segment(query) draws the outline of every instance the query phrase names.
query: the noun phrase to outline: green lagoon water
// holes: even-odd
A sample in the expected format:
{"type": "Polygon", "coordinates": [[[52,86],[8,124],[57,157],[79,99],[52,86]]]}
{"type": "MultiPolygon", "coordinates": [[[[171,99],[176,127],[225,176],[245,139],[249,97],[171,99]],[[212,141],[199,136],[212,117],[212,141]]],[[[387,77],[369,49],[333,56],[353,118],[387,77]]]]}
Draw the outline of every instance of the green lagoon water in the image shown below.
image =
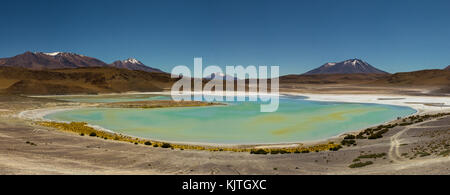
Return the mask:
{"type": "MultiPolygon", "coordinates": [[[[233,102],[226,106],[182,108],[140,109],[94,108],[80,109],[55,113],[45,116],[46,119],[61,121],[82,121],[108,129],[115,132],[149,139],[182,142],[229,144],[257,144],[280,143],[300,142],[326,139],[346,132],[361,129],[415,113],[413,109],[407,107],[373,104],[318,102],[295,98],[281,98],[278,111],[273,113],[260,113],[260,102],[233,102]]],[[[90,102],[110,102],[119,100],[108,98],[99,98],[90,102]]],[[[169,97],[161,96],[144,97],[144,98],[169,99],[169,97]]],[[[129,98],[130,101],[141,101],[143,96],[139,98],[129,98]]],[[[120,102],[126,99],[119,98],[120,102]]]]}

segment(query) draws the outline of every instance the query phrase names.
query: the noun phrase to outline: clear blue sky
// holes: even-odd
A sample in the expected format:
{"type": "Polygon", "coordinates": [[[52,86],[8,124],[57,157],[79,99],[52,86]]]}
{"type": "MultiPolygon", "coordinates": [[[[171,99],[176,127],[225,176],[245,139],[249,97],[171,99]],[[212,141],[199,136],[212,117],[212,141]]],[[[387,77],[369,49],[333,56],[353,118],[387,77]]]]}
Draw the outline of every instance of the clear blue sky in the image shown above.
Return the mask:
{"type": "Polygon", "coordinates": [[[238,0],[163,0],[154,1],[142,0],[115,1],[111,0],[98,1],[76,0],[24,0],[20,1],[2,0],[0,15],[0,57],[9,57],[27,51],[41,51],[45,52],[62,51],[73,52],[96,57],[108,63],[120,59],[135,57],[150,66],[169,71],[176,65],[193,65],[193,56],[203,56],[205,65],[280,65],[281,74],[302,73],[327,62],[340,61],[352,58],[360,58],[379,68],[390,72],[409,71],[421,69],[442,68],[450,64],[450,0],[300,0],[290,1],[238,0]]]}

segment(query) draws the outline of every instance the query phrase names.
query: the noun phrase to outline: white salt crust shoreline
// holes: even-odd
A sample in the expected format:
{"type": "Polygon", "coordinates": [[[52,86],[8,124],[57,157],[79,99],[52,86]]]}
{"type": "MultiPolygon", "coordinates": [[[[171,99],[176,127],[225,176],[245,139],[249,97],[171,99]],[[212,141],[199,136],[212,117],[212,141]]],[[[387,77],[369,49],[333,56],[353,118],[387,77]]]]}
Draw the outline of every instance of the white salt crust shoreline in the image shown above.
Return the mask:
{"type": "Polygon", "coordinates": [[[332,102],[357,103],[362,103],[383,104],[388,105],[403,106],[412,108],[417,110],[418,114],[423,114],[441,112],[450,112],[450,97],[424,96],[418,96],[396,95],[372,95],[350,94],[309,94],[287,93],[282,94],[296,95],[300,95],[308,97],[307,100],[317,101],[332,102]]]}

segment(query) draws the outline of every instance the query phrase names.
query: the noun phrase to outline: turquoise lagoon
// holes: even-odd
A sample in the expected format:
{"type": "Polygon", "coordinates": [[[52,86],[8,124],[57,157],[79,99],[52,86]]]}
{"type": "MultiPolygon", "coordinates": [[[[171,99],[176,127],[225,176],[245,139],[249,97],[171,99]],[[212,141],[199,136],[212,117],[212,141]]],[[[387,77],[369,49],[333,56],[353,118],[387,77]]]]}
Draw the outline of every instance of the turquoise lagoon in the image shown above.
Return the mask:
{"type": "MultiPolygon", "coordinates": [[[[321,140],[333,137],[346,132],[358,130],[396,119],[416,112],[413,108],[406,107],[376,104],[346,103],[309,101],[301,98],[283,97],[280,101],[278,112],[269,113],[260,113],[260,102],[231,102],[224,106],[180,108],[144,109],[102,108],[86,108],[60,112],[47,115],[46,119],[61,121],[70,121],[85,122],[105,128],[118,133],[150,139],[178,142],[226,144],[259,144],[288,143],[321,140]]],[[[75,101],[104,102],[131,101],[137,101],[153,99],[171,99],[166,96],[143,96],[141,97],[117,97],[85,98],[71,99],[75,101]]]]}

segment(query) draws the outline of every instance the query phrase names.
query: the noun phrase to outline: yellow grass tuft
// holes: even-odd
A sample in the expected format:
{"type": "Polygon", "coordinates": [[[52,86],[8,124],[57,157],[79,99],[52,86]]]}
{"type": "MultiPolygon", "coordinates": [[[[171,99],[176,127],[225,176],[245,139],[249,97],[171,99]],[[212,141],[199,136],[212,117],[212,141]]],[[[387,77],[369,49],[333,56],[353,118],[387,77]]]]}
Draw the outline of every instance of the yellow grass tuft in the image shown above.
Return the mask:
{"type": "Polygon", "coordinates": [[[192,145],[172,144],[161,142],[138,138],[124,135],[116,133],[112,133],[103,131],[87,126],[87,123],[83,122],[73,122],[69,123],[55,122],[38,122],[37,124],[42,126],[54,128],[67,132],[75,133],[88,136],[102,138],[102,139],[119,141],[126,142],[134,144],[139,144],[155,146],[166,148],[180,149],[185,150],[203,150],[215,152],[216,151],[248,152],[250,152],[253,154],[260,154],[255,152],[256,151],[267,153],[275,154],[294,153],[305,153],[310,152],[329,151],[327,150],[335,151],[341,148],[341,145],[333,143],[323,144],[307,147],[282,148],[272,149],[237,148],[228,147],[215,147],[192,145]]]}

